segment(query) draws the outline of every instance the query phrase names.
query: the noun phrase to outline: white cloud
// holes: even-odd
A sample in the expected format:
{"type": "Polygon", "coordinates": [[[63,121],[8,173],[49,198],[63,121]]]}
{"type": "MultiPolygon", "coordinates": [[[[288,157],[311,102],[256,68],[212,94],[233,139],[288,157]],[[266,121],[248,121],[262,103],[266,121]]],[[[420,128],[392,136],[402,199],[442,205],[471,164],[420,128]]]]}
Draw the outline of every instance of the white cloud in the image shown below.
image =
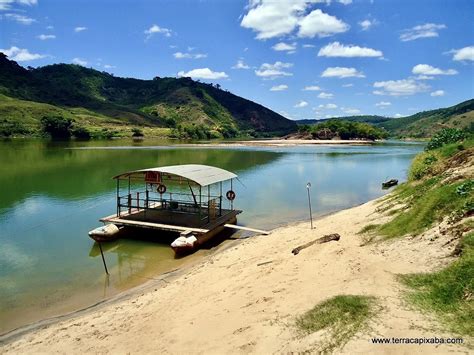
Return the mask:
{"type": "Polygon", "coordinates": [[[370,29],[370,28],[378,23],[376,20],[371,20],[368,19],[358,22],[359,25],[363,31],[366,31],[370,29]]]}
{"type": "Polygon", "coordinates": [[[452,59],[455,61],[463,61],[467,60],[474,61],[474,46],[470,46],[459,49],[450,51],[454,54],[452,59]]]}
{"type": "Polygon", "coordinates": [[[18,62],[26,61],[30,61],[40,59],[46,57],[46,55],[37,54],[28,52],[28,49],[22,49],[15,46],[13,46],[9,49],[0,49],[0,52],[2,52],[11,60],[18,62]]]}
{"type": "Polygon", "coordinates": [[[321,75],[321,77],[336,77],[340,78],[355,77],[364,78],[365,76],[363,73],[358,71],[354,68],[340,67],[327,67],[329,68],[325,69],[321,75]]]}
{"type": "Polygon", "coordinates": [[[381,109],[387,108],[387,107],[392,105],[392,103],[387,101],[380,101],[375,104],[375,106],[381,109]]]}
{"type": "Polygon", "coordinates": [[[332,103],[327,103],[329,104],[321,104],[317,107],[320,109],[335,109],[339,107],[337,105],[332,103]]]}
{"type": "Polygon", "coordinates": [[[415,79],[420,80],[433,80],[434,78],[433,76],[423,75],[417,75],[419,76],[415,77],[415,79]]]}
{"type": "Polygon", "coordinates": [[[88,62],[80,58],[76,58],[78,57],[72,59],[72,63],[75,64],[83,66],[85,66],[89,63],[88,62]]]}
{"type": "Polygon", "coordinates": [[[315,48],[316,46],[312,44],[303,44],[302,47],[305,48],[315,48]]]}
{"type": "Polygon", "coordinates": [[[244,63],[245,62],[241,59],[240,58],[234,66],[232,66],[232,69],[248,69],[251,67],[244,63]]]}
{"type": "Polygon", "coordinates": [[[82,32],[88,29],[88,28],[83,26],[79,26],[74,28],[74,32],[78,33],[81,32],[82,32]]]}
{"type": "Polygon", "coordinates": [[[171,37],[172,32],[170,29],[164,28],[161,27],[155,24],[153,24],[150,28],[144,31],[144,32],[147,36],[146,38],[148,39],[152,37],[153,35],[157,33],[162,34],[166,37],[171,37]]]}
{"type": "Polygon", "coordinates": [[[300,101],[293,107],[298,108],[302,108],[307,106],[308,104],[308,102],[302,100],[300,101]]]}
{"type": "Polygon", "coordinates": [[[215,72],[208,68],[197,68],[199,69],[194,69],[187,72],[181,71],[176,74],[180,77],[190,77],[194,79],[221,79],[226,78],[229,76],[224,72],[215,72]]]}
{"type": "Polygon", "coordinates": [[[321,91],[321,88],[319,86],[313,85],[312,86],[308,86],[304,87],[303,91],[321,91]]]}
{"type": "Polygon", "coordinates": [[[206,58],[207,56],[207,54],[195,53],[187,53],[177,52],[172,55],[177,59],[197,59],[206,58]]]}
{"type": "Polygon", "coordinates": [[[459,73],[456,70],[452,69],[443,70],[426,64],[419,64],[415,66],[414,66],[412,70],[413,75],[414,74],[425,75],[455,75],[459,73]]]}
{"type": "Polygon", "coordinates": [[[335,96],[331,93],[327,93],[324,92],[320,93],[317,97],[321,99],[331,99],[335,96]]]}
{"type": "Polygon", "coordinates": [[[241,26],[257,32],[256,38],[262,40],[282,36],[291,33],[296,27],[299,21],[299,17],[304,11],[307,5],[305,1],[297,0],[293,1],[289,0],[274,1],[270,0],[251,0],[248,7],[249,11],[242,17],[241,26]]]}
{"type": "Polygon", "coordinates": [[[430,96],[435,97],[444,96],[445,94],[446,93],[442,90],[437,90],[435,91],[430,93],[430,96]]]}
{"type": "Polygon", "coordinates": [[[12,7],[12,5],[16,3],[22,5],[26,5],[30,6],[35,5],[37,4],[37,0],[0,0],[0,11],[10,10],[12,7]]]}
{"type": "Polygon", "coordinates": [[[27,6],[37,5],[38,1],[36,0],[16,0],[16,2],[22,5],[29,5],[27,6]]]}
{"type": "Polygon", "coordinates": [[[22,15],[10,13],[6,13],[8,14],[2,15],[6,18],[10,20],[16,21],[18,23],[24,25],[30,25],[36,21],[35,19],[22,15]]]}
{"type": "Polygon", "coordinates": [[[291,52],[295,51],[296,47],[296,43],[289,44],[282,42],[280,42],[271,47],[273,50],[278,51],[287,51],[291,52]]]}
{"type": "Polygon", "coordinates": [[[351,87],[355,86],[351,83],[347,83],[349,84],[343,84],[342,87],[346,88],[351,87]]]}
{"type": "Polygon", "coordinates": [[[417,82],[412,79],[404,79],[400,80],[392,80],[388,81],[376,82],[373,84],[374,88],[380,89],[372,92],[377,95],[403,96],[412,95],[418,93],[427,91],[429,88],[429,86],[423,83],[417,82]]]}
{"type": "Polygon", "coordinates": [[[358,109],[354,108],[341,108],[344,113],[351,115],[357,115],[361,113],[362,112],[358,109]]]}
{"type": "Polygon", "coordinates": [[[55,35],[51,35],[41,34],[37,36],[37,38],[44,41],[44,40],[55,39],[56,37],[55,35]]]}
{"type": "Polygon", "coordinates": [[[112,69],[116,68],[116,66],[107,64],[105,64],[104,67],[106,69],[112,69]]]}
{"type": "Polygon", "coordinates": [[[45,28],[48,30],[53,30],[54,28],[54,26],[49,25],[45,28]]]}
{"type": "Polygon", "coordinates": [[[339,33],[345,32],[349,30],[350,26],[342,21],[333,16],[327,14],[323,12],[319,9],[316,9],[309,14],[307,16],[300,20],[299,25],[298,37],[308,37],[312,38],[316,36],[321,37],[327,37],[339,33]]]}
{"type": "Polygon", "coordinates": [[[406,116],[399,113],[397,113],[393,116],[396,118],[399,118],[404,117],[406,116]]]}
{"type": "Polygon", "coordinates": [[[381,57],[384,55],[381,51],[370,48],[351,45],[346,46],[337,42],[333,42],[320,49],[317,56],[336,57],[381,57]]]}
{"type": "Polygon", "coordinates": [[[291,63],[286,63],[278,61],[273,64],[265,63],[264,63],[260,66],[259,70],[255,70],[255,74],[260,77],[271,79],[274,79],[279,77],[288,76],[292,76],[293,74],[284,70],[285,69],[292,67],[294,65],[291,63]]]}
{"type": "Polygon", "coordinates": [[[270,91],[283,91],[288,89],[288,86],[284,84],[280,84],[282,85],[278,85],[271,87],[270,91]]]}
{"type": "Polygon", "coordinates": [[[416,26],[412,28],[403,30],[400,36],[400,41],[410,41],[422,38],[430,38],[439,36],[438,30],[447,28],[445,24],[439,24],[428,23],[416,26]]]}
{"type": "MultiPolygon", "coordinates": [[[[241,26],[252,30],[257,33],[256,38],[262,40],[289,35],[299,27],[298,34],[299,37],[312,37],[317,36],[321,37],[328,36],[333,34],[347,31],[349,26],[335,17],[327,14],[318,9],[306,14],[306,11],[311,4],[322,2],[330,3],[329,0],[249,0],[248,11],[242,18],[241,22],[241,26]]],[[[340,3],[348,4],[352,0],[339,0],[340,3]]]]}

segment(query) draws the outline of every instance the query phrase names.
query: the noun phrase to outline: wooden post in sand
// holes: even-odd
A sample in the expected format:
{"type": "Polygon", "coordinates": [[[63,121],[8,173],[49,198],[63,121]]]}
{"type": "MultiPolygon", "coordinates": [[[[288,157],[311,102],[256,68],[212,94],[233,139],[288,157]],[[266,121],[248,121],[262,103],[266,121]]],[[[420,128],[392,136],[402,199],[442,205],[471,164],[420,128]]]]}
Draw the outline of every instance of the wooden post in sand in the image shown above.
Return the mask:
{"type": "Polygon", "coordinates": [[[106,274],[109,275],[109,274],[106,263],[105,259],[101,245],[101,244],[99,241],[98,243],[101,254],[102,259],[106,274]]]}

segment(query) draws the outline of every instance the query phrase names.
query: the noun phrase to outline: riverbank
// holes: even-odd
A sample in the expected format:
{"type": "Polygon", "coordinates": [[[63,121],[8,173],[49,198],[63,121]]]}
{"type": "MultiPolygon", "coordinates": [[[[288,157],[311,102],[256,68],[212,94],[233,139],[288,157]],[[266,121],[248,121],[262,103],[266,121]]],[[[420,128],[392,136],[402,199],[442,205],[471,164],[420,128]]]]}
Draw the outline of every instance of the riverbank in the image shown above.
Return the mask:
{"type": "Polygon", "coordinates": [[[454,245],[447,243],[449,235],[438,234],[438,226],[430,229],[417,238],[405,238],[379,243],[366,243],[366,236],[357,233],[366,226],[391,219],[384,206],[385,197],[374,201],[321,218],[315,222],[315,229],[310,230],[309,223],[299,223],[276,229],[270,235],[254,237],[228,247],[167,280],[152,281],[139,289],[135,294],[91,309],[75,317],[37,329],[0,347],[2,353],[48,352],[153,353],[260,353],[318,351],[330,340],[324,330],[306,336],[297,331],[295,319],[327,298],[343,294],[374,296],[378,304],[377,311],[366,328],[355,334],[338,352],[353,353],[354,349],[362,353],[372,352],[401,353],[466,352],[467,348],[460,345],[372,344],[373,337],[421,338],[449,338],[455,336],[444,331],[431,316],[423,314],[407,305],[403,297],[406,288],[397,280],[398,275],[437,270],[452,262],[454,245]],[[293,248],[330,233],[340,233],[341,240],[311,246],[295,256],[290,252],[293,248]]]}

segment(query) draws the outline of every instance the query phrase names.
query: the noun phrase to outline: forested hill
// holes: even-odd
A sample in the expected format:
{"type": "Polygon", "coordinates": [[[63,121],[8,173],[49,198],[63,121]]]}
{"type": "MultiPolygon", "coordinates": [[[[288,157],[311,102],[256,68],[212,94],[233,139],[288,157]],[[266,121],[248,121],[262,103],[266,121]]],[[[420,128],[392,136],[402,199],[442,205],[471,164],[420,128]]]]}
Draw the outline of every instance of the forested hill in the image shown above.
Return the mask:
{"type": "Polygon", "coordinates": [[[218,136],[231,136],[243,133],[259,135],[282,134],[296,130],[296,123],[256,103],[221,89],[219,85],[206,84],[187,78],[162,78],[156,77],[152,80],[143,80],[115,77],[108,73],[71,64],[57,64],[36,68],[23,68],[0,52],[0,124],[16,128],[20,130],[33,131],[38,129],[41,118],[46,115],[65,116],[72,119],[76,125],[82,125],[88,128],[132,126],[153,127],[168,127],[185,131],[199,128],[218,136]]]}
{"type": "MultiPolygon", "coordinates": [[[[450,107],[420,112],[410,116],[397,118],[393,118],[380,116],[372,116],[368,115],[339,117],[332,119],[340,120],[362,122],[369,123],[377,127],[386,129],[390,135],[396,137],[407,137],[420,138],[431,137],[437,132],[445,128],[453,128],[466,129],[472,131],[474,130],[474,98],[450,107]]],[[[331,118],[323,120],[302,120],[296,121],[299,125],[306,124],[313,124],[319,122],[323,122],[331,119],[331,118]]]]}

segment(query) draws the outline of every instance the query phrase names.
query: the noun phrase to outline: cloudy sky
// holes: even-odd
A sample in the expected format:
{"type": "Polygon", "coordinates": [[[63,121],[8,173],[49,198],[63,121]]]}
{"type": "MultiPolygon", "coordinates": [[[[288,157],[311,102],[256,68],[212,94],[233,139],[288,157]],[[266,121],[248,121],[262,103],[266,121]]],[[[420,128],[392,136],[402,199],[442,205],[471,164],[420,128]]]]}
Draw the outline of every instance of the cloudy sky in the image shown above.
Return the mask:
{"type": "Polygon", "coordinates": [[[470,0],[270,0],[120,1],[0,0],[0,50],[24,66],[41,66],[57,62],[74,63],[112,73],[117,76],[151,79],[155,76],[188,76],[208,82],[219,83],[223,88],[264,105],[292,119],[321,118],[347,115],[370,114],[398,117],[429,109],[449,106],[474,97],[474,1],[470,0]]]}

